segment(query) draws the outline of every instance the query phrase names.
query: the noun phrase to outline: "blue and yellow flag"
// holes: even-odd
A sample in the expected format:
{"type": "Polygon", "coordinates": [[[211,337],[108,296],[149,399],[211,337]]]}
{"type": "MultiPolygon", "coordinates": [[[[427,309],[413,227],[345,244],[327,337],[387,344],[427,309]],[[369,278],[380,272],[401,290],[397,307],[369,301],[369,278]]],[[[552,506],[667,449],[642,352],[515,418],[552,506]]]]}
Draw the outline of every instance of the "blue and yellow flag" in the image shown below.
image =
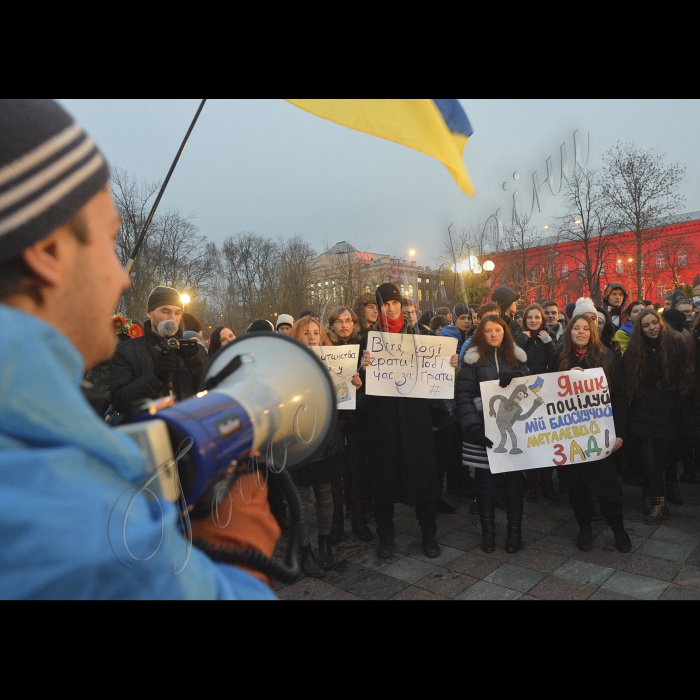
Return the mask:
{"type": "Polygon", "coordinates": [[[442,162],[457,182],[461,190],[472,197],[475,193],[473,184],[462,160],[464,147],[473,130],[466,114],[457,99],[355,99],[335,99],[319,100],[291,99],[286,101],[306,111],[352,129],[390,140],[426,154],[442,162]]]}

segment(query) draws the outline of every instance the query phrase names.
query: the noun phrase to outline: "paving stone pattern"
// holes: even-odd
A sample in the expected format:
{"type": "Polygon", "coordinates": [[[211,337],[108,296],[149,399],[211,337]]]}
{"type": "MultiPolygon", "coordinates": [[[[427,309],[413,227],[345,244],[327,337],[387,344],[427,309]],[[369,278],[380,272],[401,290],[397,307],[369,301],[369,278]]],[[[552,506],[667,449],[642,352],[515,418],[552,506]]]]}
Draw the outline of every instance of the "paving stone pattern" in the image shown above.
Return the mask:
{"type": "MultiPolygon", "coordinates": [[[[496,510],[497,550],[487,555],[480,548],[480,525],[478,516],[468,514],[470,501],[447,494],[443,498],[457,508],[455,515],[438,515],[438,539],[442,552],[439,558],[428,558],[421,548],[421,531],[412,508],[400,505],[395,506],[395,554],[387,561],[376,557],[377,539],[365,544],[352,534],[350,520],[346,519],[344,539],[333,548],[336,563],[321,580],[303,576],[291,585],[274,584],[275,591],[282,600],[700,600],[700,485],[678,484],[685,503],[670,506],[670,519],[660,526],[645,525],[641,504],[641,487],[623,483],[625,524],[633,544],[632,552],[623,554],[616,550],[612,532],[601,519],[593,522],[594,546],[590,552],[579,552],[576,542],[578,527],[566,495],[556,504],[539,495],[537,502],[524,505],[523,531],[524,549],[513,555],[505,551],[506,512],[496,510]]],[[[281,559],[288,541],[283,537],[275,555],[281,559]]],[[[316,551],[317,533],[312,516],[311,543],[316,551]]],[[[374,533],[373,513],[367,513],[367,521],[374,533]]]]}

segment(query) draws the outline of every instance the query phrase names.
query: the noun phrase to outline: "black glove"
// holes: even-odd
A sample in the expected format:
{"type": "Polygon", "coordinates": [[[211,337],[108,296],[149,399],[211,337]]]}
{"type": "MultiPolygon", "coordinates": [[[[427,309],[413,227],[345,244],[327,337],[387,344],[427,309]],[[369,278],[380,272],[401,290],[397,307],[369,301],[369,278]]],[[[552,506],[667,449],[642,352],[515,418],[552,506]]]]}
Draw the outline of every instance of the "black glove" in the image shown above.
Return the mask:
{"type": "Polygon", "coordinates": [[[499,377],[499,387],[507,387],[511,382],[516,375],[516,373],[511,371],[506,370],[501,373],[499,377]]]}
{"type": "Polygon", "coordinates": [[[162,383],[166,384],[172,380],[174,374],[177,370],[177,355],[172,351],[170,351],[163,353],[157,351],[154,366],[154,374],[162,383]]]}
{"type": "Polygon", "coordinates": [[[180,349],[177,353],[185,360],[189,359],[195,356],[198,352],[198,348],[200,347],[198,343],[195,343],[190,346],[188,345],[181,345],[180,349]]]}
{"type": "Polygon", "coordinates": [[[493,447],[493,442],[488,438],[485,435],[484,427],[479,425],[472,425],[468,431],[468,441],[474,444],[489,448],[493,447]]]}

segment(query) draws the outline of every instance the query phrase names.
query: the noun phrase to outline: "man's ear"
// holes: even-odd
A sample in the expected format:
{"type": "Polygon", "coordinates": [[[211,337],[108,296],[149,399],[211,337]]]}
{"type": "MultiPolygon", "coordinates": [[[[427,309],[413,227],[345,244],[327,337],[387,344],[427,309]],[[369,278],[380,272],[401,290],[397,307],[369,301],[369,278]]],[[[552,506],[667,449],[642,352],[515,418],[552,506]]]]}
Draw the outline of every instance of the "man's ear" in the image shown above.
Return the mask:
{"type": "Polygon", "coordinates": [[[72,259],[72,250],[71,243],[76,244],[78,243],[71,233],[60,227],[45,238],[26,249],[22,255],[24,261],[40,281],[47,286],[56,287],[64,277],[68,259],[72,259]]]}

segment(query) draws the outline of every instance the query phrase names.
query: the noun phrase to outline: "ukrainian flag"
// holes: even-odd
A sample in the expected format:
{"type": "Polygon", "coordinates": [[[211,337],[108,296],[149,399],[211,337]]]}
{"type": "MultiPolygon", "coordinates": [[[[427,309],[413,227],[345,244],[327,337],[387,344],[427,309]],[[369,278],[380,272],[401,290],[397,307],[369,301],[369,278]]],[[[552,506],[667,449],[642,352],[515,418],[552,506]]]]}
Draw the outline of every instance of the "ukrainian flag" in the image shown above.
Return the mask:
{"type": "Polygon", "coordinates": [[[426,154],[442,162],[456,181],[462,191],[471,196],[475,194],[472,181],[462,161],[464,147],[473,130],[466,114],[457,99],[415,99],[411,100],[371,99],[299,100],[285,100],[306,111],[352,129],[390,140],[426,154]]]}

